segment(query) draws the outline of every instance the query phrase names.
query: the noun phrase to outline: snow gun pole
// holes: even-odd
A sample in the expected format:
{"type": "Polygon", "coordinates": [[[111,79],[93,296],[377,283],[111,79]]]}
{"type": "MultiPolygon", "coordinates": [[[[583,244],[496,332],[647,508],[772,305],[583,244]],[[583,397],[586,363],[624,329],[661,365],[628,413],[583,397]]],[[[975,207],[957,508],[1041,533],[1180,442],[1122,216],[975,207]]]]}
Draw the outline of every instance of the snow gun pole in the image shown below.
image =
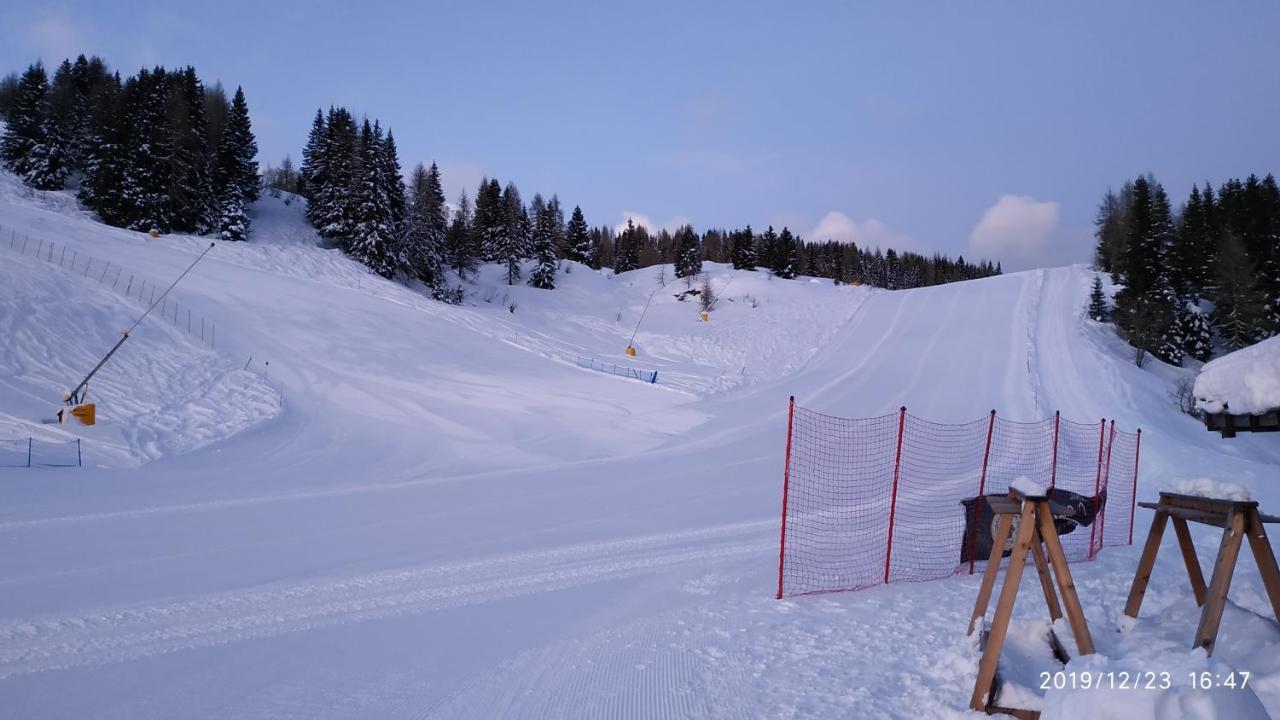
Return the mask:
{"type": "Polygon", "coordinates": [[[214,242],[208,246],[173,282],[159,297],[155,299],[142,315],[126,330],[122,333],[122,337],[116,343],[94,367],[69,395],[65,402],[69,405],[75,405],[81,403],[82,395],[90,380],[123,344],[128,338],[130,334],[170,292],[195,266],[214,246],[214,242]]]}
{"type": "Polygon", "coordinates": [[[648,299],[631,337],[628,343],[628,347],[634,347],[634,340],[637,334],[641,324],[650,305],[653,297],[656,293],[656,289],[651,292],[651,293],[648,299]]]}

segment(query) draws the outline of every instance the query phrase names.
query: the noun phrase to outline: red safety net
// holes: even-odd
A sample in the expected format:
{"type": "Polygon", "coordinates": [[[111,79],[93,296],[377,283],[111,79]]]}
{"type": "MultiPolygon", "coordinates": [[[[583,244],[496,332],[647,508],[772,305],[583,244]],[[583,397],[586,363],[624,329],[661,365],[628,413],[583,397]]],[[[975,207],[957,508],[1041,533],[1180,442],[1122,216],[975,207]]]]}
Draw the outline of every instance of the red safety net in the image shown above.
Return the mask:
{"type": "Polygon", "coordinates": [[[943,424],[915,417],[905,410],[881,417],[858,419],[833,417],[793,405],[789,417],[781,538],[778,596],[849,590],[896,581],[925,581],[980,570],[990,556],[994,522],[984,496],[1005,495],[1016,478],[1023,477],[1050,490],[1050,498],[1071,512],[1056,522],[1068,560],[1090,560],[1104,544],[1131,544],[1140,436],[1116,430],[1114,421],[1085,424],[1054,417],[1029,424],[1004,420],[995,413],[969,423],[943,424]]]}

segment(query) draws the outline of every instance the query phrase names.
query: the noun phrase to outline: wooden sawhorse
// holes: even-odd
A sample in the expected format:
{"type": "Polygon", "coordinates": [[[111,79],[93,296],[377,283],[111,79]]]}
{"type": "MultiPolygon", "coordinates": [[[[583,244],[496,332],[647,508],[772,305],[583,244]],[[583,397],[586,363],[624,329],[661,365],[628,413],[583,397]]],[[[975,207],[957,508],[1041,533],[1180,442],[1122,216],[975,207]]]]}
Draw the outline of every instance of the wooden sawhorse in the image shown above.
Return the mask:
{"type": "Polygon", "coordinates": [[[1202,647],[1212,655],[1243,538],[1247,536],[1275,616],[1280,622],[1280,572],[1263,524],[1280,522],[1280,518],[1261,514],[1257,502],[1216,499],[1162,492],[1158,503],[1143,502],[1138,505],[1156,511],[1124,611],[1128,617],[1137,618],[1151,575],[1167,522],[1172,520],[1197,606],[1203,608],[1193,647],[1202,647]],[[1189,521],[1220,527],[1224,530],[1210,584],[1206,587],[1188,526],[1189,521]]]}
{"type": "MultiPolygon", "coordinates": [[[[989,713],[1005,713],[1021,718],[1039,718],[1037,711],[1000,707],[992,704],[998,664],[1029,551],[1034,560],[1051,619],[1061,619],[1064,607],[1081,655],[1093,654],[1094,646],[1053,520],[1055,505],[1045,496],[1028,496],[1012,489],[1007,498],[987,497],[993,513],[1000,518],[968,631],[970,635],[985,616],[994,587],[1004,549],[1010,537],[1014,519],[1018,518],[1018,527],[1001,592],[989,631],[986,635],[971,704],[971,709],[989,713]],[[1060,607],[1048,567],[1052,564],[1062,602],[1060,607]]],[[[1054,652],[1066,654],[1058,645],[1054,652]]]]}

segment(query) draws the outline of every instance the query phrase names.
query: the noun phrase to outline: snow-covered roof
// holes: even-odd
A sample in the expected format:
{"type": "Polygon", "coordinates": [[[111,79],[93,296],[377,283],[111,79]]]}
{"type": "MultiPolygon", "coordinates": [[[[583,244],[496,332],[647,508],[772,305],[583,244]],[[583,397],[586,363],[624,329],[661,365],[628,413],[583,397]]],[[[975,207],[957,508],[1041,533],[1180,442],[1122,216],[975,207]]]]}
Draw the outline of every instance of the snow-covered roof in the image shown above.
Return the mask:
{"type": "Polygon", "coordinates": [[[1210,414],[1227,413],[1238,415],[1260,415],[1280,408],[1280,335],[1216,359],[1205,365],[1196,380],[1194,390],[1198,408],[1210,414]]]}

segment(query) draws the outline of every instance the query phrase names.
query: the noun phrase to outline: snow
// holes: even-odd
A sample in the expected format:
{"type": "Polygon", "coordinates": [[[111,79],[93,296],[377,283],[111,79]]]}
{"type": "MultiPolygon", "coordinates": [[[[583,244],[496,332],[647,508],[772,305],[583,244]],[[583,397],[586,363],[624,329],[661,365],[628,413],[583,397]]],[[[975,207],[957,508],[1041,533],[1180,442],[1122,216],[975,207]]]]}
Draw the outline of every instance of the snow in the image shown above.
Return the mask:
{"type": "Polygon", "coordinates": [[[1239,415],[1258,415],[1280,408],[1280,335],[1210,361],[1204,365],[1195,381],[1194,393],[1199,410],[1213,414],[1227,412],[1239,415]]]}
{"type": "Polygon", "coordinates": [[[1246,502],[1251,500],[1251,495],[1248,489],[1240,485],[1232,483],[1219,481],[1211,478],[1198,478],[1196,479],[1183,479],[1176,481],[1167,487],[1167,491],[1172,493],[1199,497],[1246,502]]]}
{"type": "Polygon", "coordinates": [[[1044,497],[1047,493],[1047,488],[1042,484],[1032,480],[1026,476],[1017,476],[1010,485],[1010,488],[1019,492],[1028,497],[1044,497]]]}
{"type": "MultiPolygon", "coordinates": [[[[899,293],[707,267],[724,299],[704,324],[667,267],[612,276],[575,265],[552,292],[501,284],[493,267],[471,280],[467,304],[454,308],[372,275],[318,241],[301,220],[301,202],[267,197],[254,207],[250,243],[220,243],[179,288],[179,302],[218,322],[215,349],[164,322],[146,321],[94,384],[102,422],[93,427],[39,425],[59,396],[137,314],[138,303],[97,282],[7,249],[8,232],[55,240],[159,282],[176,276],[209,241],[181,236],[153,238],[93,223],[66,193],[29,193],[0,173],[0,404],[4,432],[83,438],[89,467],[0,470],[0,704],[14,717],[964,717],[977,665],[975,640],[965,635],[979,576],[775,601],[779,505],[788,395],[819,412],[859,418],[897,411],[948,423],[985,418],[992,407],[1011,420],[1116,418],[1119,428],[1143,427],[1141,497],[1190,474],[1233,478],[1271,512],[1280,505],[1274,477],[1280,449],[1263,434],[1223,443],[1167,400],[1182,371],[1152,362],[1140,370],[1111,328],[1082,318],[1091,271],[1069,266],[899,293]],[[578,355],[661,371],[657,386],[580,369],[578,355]],[[651,294],[632,359],[624,349],[651,294]]],[[[1258,577],[1237,572],[1214,658],[1189,648],[1198,617],[1178,551],[1164,548],[1138,621],[1123,622],[1121,613],[1142,540],[1109,537],[1097,560],[1071,568],[1100,655],[1073,659],[1066,668],[1121,667],[1174,672],[1171,690],[1122,696],[1100,710],[1097,692],[1030,689],[1050,718],[1085,707],[1134,720],[1180,714],[1280,713],[1280,636],[1258,577]],[[1229,668],[1251,671],[1250,692],[1192,692],[1183,671],[1229,668]]],[[[1021,657],[1035,651],[1047,612],[1029,577],[1015,608],[1021,657]]],[[[1210,563],[1219,536],[1195,527],[1202,563],[1210,563]]]]}

